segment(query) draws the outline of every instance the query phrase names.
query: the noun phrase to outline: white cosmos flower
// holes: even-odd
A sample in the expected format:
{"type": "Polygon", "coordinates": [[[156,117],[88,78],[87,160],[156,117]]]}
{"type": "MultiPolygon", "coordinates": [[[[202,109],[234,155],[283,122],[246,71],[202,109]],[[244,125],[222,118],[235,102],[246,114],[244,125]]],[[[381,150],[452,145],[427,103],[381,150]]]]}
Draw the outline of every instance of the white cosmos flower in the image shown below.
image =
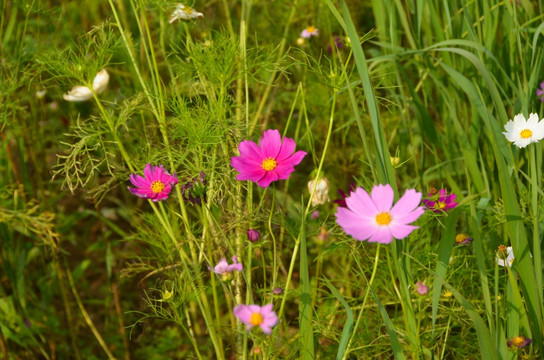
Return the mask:
{"type": "Polygon", "coordinates": [[[514,261],[514,257],[513,248],[510,246],[506,248],[507,256],[506,260],[502,259],[497,256],[496,259],[498,265],[501,266],[505,267],[506,266],[511,267],[514,261]]]}
{"type": "MultiPolygon", "coordinates": [[[[92,98],[92,92],[88,87],[79,85],[73,87],[68,93],[63,95],[64,99],[71,102],[83,102],[88,100],[92,98]]],[[[100,72],[98,72],[93,81],[93,88],[96,94],[102,93],[107,87],[110,78],[109,73],[103,68],[100,72]]]]}
{"type": "Polygon", "coordinates": [[[528,119],[526,120],[523,114],[516,115],[513,120],[509,120],[505,125],[505,131],[503,133],[508,141],[513,142],[518,148],[523,148],[532,143],[537,142],[544,138],[544,121],[539,121],[539,116],[535,113],[531,113],[528,119]]]}
{"type": "Polygon", "coordinates": [[[185,20],[189,20],[203,16],[203,14],[194,10],[194,9],[188,6],[186,6],[180,3],[178,3],[175,9],[170,18],[169,23],[173,23],[175,21],[179,19],[185,20]]]}

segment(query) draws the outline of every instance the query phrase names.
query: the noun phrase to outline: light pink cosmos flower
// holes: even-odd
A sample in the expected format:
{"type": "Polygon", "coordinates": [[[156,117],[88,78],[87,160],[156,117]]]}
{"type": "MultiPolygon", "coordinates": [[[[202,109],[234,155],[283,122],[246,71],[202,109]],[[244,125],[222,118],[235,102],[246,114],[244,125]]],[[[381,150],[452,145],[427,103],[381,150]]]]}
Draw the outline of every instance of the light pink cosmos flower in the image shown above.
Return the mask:
{"type": "Polygon", "coordinates": [[[229,265],[225,258],[221,258],[217,265],[213,268],[210,268],[210,270],[219,275],[232,272],[236,270],[236,271],[240,271],[244,270],[242,264],[238,262],[237,257],[238,256],[233,256],[232,259],[233,260],[233,264],[229,265]]]}
{"type": "Polygon", "coordinates": [[[278,322],[278,318],[276,314],[272,309],[274,304],[268,304],[263,306],[255,305],[246,305],[242,304],[235,307],[233,311],[235,316],[243,323],[245,324],[248,331],[254,326],[259,326],[265,334],[272,334],[272,329],[278,322]]]}
{"type": "Polygon", "coordinates": [[[271,182],[288,179],[290,175],[294,170],[294,166],[298,165],[307,153],[303,151],[298,151],[293,154],[296,144],[293,139],[284,137],[283,144],[279,130],[271,129],[264,132],[260,142],[260,146],[251,141],[245,140],[240,143],[238,147],[241,156],[231,158],[231,166],[239,172],[236,178],[238,180],[249,180],[257,183],[261,187],[265,188],[269,186],[271,182]]]}
{"type": "Polygon", "coordinates": [[[347,207],[338,207],[336,215],[338,223],[346,233],[358,240],[387,244],[392,242],[393,238],[402,239],[406,237],[418,227],[410,225],[424,213],[424,208],[420,204],[422,194],[412,189],[407,190],[393,207],[394,193],[390,184],[374,186],[370,195],[360,186],[345,199],[347,207]]]}
{"type": "Polygon", "coordinates": [[[168,196],[172,189],[178,182],[176,174],[172,175],[166,171],[163,165],[158,166],[154,166],[150,164],[147,164],[144,169],[144,177],[141,176],[134,173],[130,175],[130,180],[133,185],[137,187],[134,188],[128,187],[131,193],[141,198],[150,199],[154,202],[165,200],[168,196]]]}
{"type": "Polygon", "coordinates": [[[319,30],[314,26],[312,25],[307,27],[301,32],[300,36],[303,38],[309,38],[312,36],[318,36],[319,32],[319,30]]]}

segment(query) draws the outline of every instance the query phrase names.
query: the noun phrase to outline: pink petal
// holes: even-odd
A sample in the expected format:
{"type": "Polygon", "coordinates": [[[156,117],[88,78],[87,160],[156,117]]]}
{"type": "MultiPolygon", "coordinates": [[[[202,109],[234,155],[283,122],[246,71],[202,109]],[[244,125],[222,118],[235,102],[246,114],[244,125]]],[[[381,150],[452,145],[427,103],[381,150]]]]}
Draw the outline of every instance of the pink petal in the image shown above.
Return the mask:
{"type": "Polygon", "coordinates": [[[358,187],[355,191],[350,194],[350,196],[345,199],[348,208],[361,215],[367,218],[374,218],[379,212],[369,194],[362,188],[358,187]]]}
{"type": "Polygon", "coordinates": [[[296,145],[295,141],[293,139],[285,137],[284,139],[280,150],[276,157],[276,160],[278,163],[290,157],[293,153],[295,149],[296,145]]]}
{"type": "Polygon", "coordinates": [[[250,310],[248,306],[242,304],[234,308],[233,312],[236,317],[243,323],[247,325],[249,330],[252,326],[250,322],[251,316],[253,312],[250,310]]]}
{"type": "Polygon", "coordinates": [[[150,199],[154,197],[155,194],[154,193],[152,190],[148,189],[134,188],[128,187],[129,190],[132,194],[142,198],[150,199]]]}
{"type": "Polygon", "coordinates": [[[263,178],[266,174],[266,171],[259,166],[253,164],[249,164],[239,157],[231,157],[231,166],[240,173],[236,178],[239,180],[248,180],[256,182],[263,178]]]}
{"type": "Polygon", "coordinates": [[[272,312],[273,314],[272,308],[273,310],[273,304],[267,304],[261,307],[261,314],[266,315],[270,314],[272,312]]]}
{"type": "Polygon", "coordinates": [[[391,215],[395,217],[399,217],[411,212],[419,205],[421,201],[422,195],[421,193],[417,192],[413,189],[408,189],[404,194],[397,202],[393,207],[390,212],[391,215]]]}
{"type": "Polygon", "coordinates": [[[151,179],[153,178],[152,173],[154,166],[149,163],[145,165],[144,171],[144,175],[147,180],[151,182],[152,181],[151,179]]]}
{"type": "Polygon", "coordinates": [[[294,166],[298,165],[303,159],[307,154],[306,152],[302,151],[298,151],[286,160],[284,161],[288,161],[294,166]]]}
{"type": "Polygon", "coordinates": [[[396,224],[389,227],[391,233],[394,238],[398,239],[402,239],[408,236],[414,230],[418,228],[417,226],[408,225],[400,224],[396,224]]]}
{"type": "Polygon", "coordinates": [[[339,207],[336,214],[337,220],[336,222],[340,225],[346,234],[350,235],[356,239],[363,241],[369,238],[377,231],[378,227],[371,222],[373,220],[366,218],[366,219],[358,214],[346,208],[339,207]]]}
{"type": "Polygon", "coordinates": [[[278,180],[279,178],[278,174],[274,171],[270,171],[266,172],[265,176],[260,179],[257,183],[259,186],[265,188],[269,186],[270,184],[271,183],[278,180]]]}
{"type": "Polygon", "coordinates": [[[255,162],[261,164],[264,158],[262,154],[261,148],[255,143],[251,141],[245,140],[240,143],[238,147],[241,157],[246,160],[250,160],[255,162]]]}
{"type": "Polygon", "coordinates": [[[273,129],[269,129],[263,133],[260,143],[261,148],[263,157],[266,158],[270,157],[275,159],[281,148],[282,144],[281,140],[281,136],[278,130],[273,129]]]}
{"type": "Polygon", "coordinates": [[[143,177],[139,175],[132,173],[134,174],[131,174],[129,179],[134,186],[141,188],[148,188],[150,187],[150,183],[143,177]]]}
{"type": "Polygon", "coordinates": [[[394,217],[394,222],[397,224],[409,224],[417,220],[425,211],[424,207],[418,207],[418,208],[411,212],[405,214],[399,215],[394,217]]]}
{"type": "Polygon", "coordinates": [[[267,327],[264,323],[260,325],[260,327],[265,334],[270,335],[272,333],[272,329],[268,326],[267,327]]]}
{"type": "Polygon", "coordinates": [[[368,240],[370,242],[377,242],[383,244],[387,244],[392,242],[393,238],[389,228],[386,226],[380,226],[377,230],[368,240]]]}
{"type": "Polygon", "coordinates": [[[389,212],[393,204],[394,198],[394,192],[389,184],[383,185],[380,184],[373,187],[372,192],[372,200],[376,207],[379,212],[389,212]]]}
{"type": "Polygon", "coordinates": [[[277,173],[279,179],[284,180],[288,179],[291,173],[295,170],[292,164],[291,164],[286,161],[282,163],[279,163],[273,171],[277,173]]]}

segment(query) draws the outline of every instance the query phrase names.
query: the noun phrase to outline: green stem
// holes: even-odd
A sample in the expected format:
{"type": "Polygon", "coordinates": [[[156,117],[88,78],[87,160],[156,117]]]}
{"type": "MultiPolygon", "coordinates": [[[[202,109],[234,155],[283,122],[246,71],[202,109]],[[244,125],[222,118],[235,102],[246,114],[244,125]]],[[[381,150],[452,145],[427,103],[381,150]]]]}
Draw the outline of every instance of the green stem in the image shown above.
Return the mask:
{"type": "MultiPolygon", "coordinates": [[[[540,290],[537,293],[537,298],[541,308],[541,313],[544,313],[544,305],[542,299],[542,291],[543,287],[542,280],[542,266],[541,241],[539,231],[539,222],[538,199],[538,192],[539,188],[537,178],[538,169],[536,163],[536,144],[531,147],[530,155],[531,177],[531,185],[532,195],[531,199],[533,231],[533,256],[535,268],[535,272],[536,288],[540,290]]],[[[543,322],[541,318],[539,322],[543,322]]],[[[541,323],[541,328],[543,327],[541,323]]]]}
{"type": "Polygon", "coordinates": [[[342,360],[346,360],[349,353],[351,345],[352,345],[353,337],[356,333],[359,325],[362,318],[362,315],[364,311],[367,299],[369,294],[377,272],[377,266],[378,266],[381,244],[378,243],[376,251],[375,261],[370,280],[369,280],[367,288],[364,295],[363,302],[358,314],[357,320],[355,324],[351,334],[350,339],[344,353],[342,360]]]}

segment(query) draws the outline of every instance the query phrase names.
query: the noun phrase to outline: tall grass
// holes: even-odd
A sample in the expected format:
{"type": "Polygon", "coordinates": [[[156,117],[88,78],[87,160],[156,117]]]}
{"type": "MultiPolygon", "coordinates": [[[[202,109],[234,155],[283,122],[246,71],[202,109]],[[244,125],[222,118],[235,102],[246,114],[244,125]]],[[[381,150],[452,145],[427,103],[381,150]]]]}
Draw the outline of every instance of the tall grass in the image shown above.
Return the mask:
{"type": "Polygon", "coordinates": [[[163,0],[84,1],[3,1],[0,22],[0,266],[0,350],[5,359],[30,358],[339,359],[478,359],[541,358],[544,353],[544,310],[542,270],[542,143],[519,149],[503,138],[504,124],[516,114],[544,111],[535,91],[542,80],[542,1],[342,1],[196,2],[190,5],[205,15],[201,19],[169,21],[176,2],[163,0]],[[457,194],[460,205],[445,213],[426,212],[415,224],[420,227],[407,238],[382,245],[357,242],[335,224],[335,203],[311,205],[319,190],[307,181],[324,176],[328,179],[330,197],[354,184],[369,190],[376,184],[391,184],[397,198],[412,187],[426,195],[433,187],[457,194]],[[264,189],[248,181],[238,181],[230,162],[242,140],[258,141],[265,129],[277,129],[309,154],[289,177],[264,189]],[[165,202],[138,199],[128,191],[130,173],[141,174],[146,164],[163,165],[180,180],[165,202]],[[237,304],[272,304],[280,320],[270,336],[255,328],[248,332],[232,311],[237,304]],[[65,102],[61,95],[77,84],[91,88],[95,74],[105,67],[112,76],[107,90],[82,103],[65,102]],[[209,270],[222,258],[237,256],[245,269],[220,277],[209,270]],[[515,258],[512,268],[499,267],[496,260],[498,245],[512,245],[515,258]],[[520,335],[531,339],[533,344],[517,351],[506,342],[520,335]],[[309,24],[319,27],[319,36],[296,41],[309,24]],[[461,247],[454,243],[457,233],[468,233],[473,243],[461,247]],[[252,244],[247,238],[247,229],[259,229],[262,238],[252,244]],[[431,287],[427,295],[416,292],[416,281],[431,287]],[[190,200],[201,196],[201,206],[190,200]]]}

